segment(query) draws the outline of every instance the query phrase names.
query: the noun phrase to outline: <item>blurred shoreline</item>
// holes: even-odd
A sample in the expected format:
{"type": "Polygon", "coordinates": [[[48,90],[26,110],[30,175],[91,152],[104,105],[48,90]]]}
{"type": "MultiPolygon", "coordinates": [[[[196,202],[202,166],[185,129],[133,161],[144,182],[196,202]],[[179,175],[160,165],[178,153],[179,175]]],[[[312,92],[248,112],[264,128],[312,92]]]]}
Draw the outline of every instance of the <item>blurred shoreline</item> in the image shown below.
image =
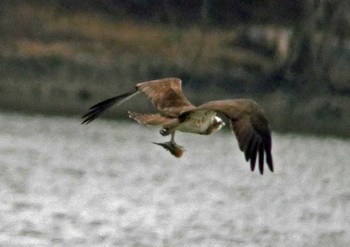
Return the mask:
{"type": "MultiPolygon", "coordinates": [[[[299,99],[294,95],[286,94],[279,92],[263,95],[259,94],[251,95],[230,95],[222,91],[222,93],[218,92],[207,97],[211,100],[217,99],[238,98],[250,98],[256,101],[263,106],[264,110],[268,116],[273,131],[288,133],[294,133],[324,135],[336,136],[350,138],[349,122],[338,121],[350,115],[348,107],[350,103],[349,97],[337,97],[330,99],[327,97],[316,97],[308,99],[299,99]]],[[[59,115],[66,116],[81,116],[87,112],[89,107],[94,104],[105,99],[126,91],[131,89],[134,83],[128,83],[128,86],[124,86],[125,90],[120,90],[120,87],[116,85],[105,88],[93,87],[95,91],[89,91],[94,93],[91,99],[82,99],[80,95],[86,91],[76,90],[71,90],[60,87],[60,94],[55,94],[48,97],[39,96],[37,87],[25,87],[33,95],[24,95],[14,92],[15,97],[1,95],[1,105],[0,110],[7,112],[15,112],[29,114],[59,115]]],[[[132,110],[142,112],[156,112],[155,108],[149,103],[146,97],[141,95],[119,108],[115,107],[105,113],[102,117],[117,119],[128,119],[127,111],[132,110]]],[[[187,91],[185,86],[185,95],[193,102],[198,105],[205,102],[205,98],[200,96],[201,92],[197,94],[193,91],[187,91]]]]}

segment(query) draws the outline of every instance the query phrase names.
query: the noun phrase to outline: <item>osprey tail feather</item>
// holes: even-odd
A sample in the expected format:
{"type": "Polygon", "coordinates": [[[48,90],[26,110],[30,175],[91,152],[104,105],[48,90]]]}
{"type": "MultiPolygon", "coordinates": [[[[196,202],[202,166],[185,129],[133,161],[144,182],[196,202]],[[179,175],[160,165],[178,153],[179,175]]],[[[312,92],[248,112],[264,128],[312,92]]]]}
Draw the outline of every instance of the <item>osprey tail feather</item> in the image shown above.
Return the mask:
{"type": "Polygon", "coordinates": [[[122,104],[139,93],[139,91],[135,91],[131,92],[128,92],[108,99],[98,103],[89,108],[89,111],[82,117],[83,119],[82,124],[87,124],[97,118],[105,111],[109,108],[116,104],[118,106],[122,104]]]}

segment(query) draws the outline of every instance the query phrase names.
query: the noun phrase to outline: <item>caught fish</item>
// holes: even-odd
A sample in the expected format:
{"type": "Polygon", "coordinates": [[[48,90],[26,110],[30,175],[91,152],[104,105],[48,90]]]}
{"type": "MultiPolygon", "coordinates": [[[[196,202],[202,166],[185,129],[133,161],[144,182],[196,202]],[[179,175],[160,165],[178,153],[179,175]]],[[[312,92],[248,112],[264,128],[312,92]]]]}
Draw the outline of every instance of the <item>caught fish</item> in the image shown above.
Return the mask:
{"type": "Polygon", "coordinates": [[[183,147],[179,145],[174,142],[168,141],[170,142],[159,143],[153,142],[153,143],[162,147],[167,150],[173,155],[178,158],[179,158],[183,155],[185,150],[184,149],[183,147]]]}

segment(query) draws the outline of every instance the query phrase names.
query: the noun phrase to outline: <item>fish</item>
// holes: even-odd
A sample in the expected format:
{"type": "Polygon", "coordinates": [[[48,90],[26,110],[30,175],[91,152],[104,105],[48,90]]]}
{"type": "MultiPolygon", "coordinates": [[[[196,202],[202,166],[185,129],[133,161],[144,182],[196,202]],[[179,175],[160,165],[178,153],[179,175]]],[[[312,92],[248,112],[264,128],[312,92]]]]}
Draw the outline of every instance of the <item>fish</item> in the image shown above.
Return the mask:
{"type": "Polygon", "coordinates": [[[171,153],[171,154],[177,158],[181,158],[183,155],[185,151],[185,149],[183,147],[172,141],[168,141],[168,142],[161,143],[153,142],[151,143],[158,145],[162,147],[171,153]]]}

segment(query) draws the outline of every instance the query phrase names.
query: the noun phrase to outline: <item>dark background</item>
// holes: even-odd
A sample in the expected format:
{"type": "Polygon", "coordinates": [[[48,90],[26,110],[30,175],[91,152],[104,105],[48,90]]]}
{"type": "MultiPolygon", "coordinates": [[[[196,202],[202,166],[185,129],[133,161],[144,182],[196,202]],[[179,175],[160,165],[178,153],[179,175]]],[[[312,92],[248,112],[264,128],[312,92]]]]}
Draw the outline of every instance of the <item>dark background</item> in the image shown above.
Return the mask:
{"type": "MultiPolygon", "coordinates": [[[[223,0],[181,1],[148,1],[136,0],[130,1],[94,0],[76,1],[60,0],[42,1],[38,0],[0,2],[0,110],[55,114],[82,114],[91,104],[129,89],[138,82],[172,76],[183,78],[185,95],[197,104],[212,99],[244,97],[253,98],[263,105],[270,118],[273,129],[281,131],[341,135],[350,136],[350,99],[350,46],[349,42],[350,18],[350,4],[348,0],[326,1],[273,1],[227,1],[223,0]]],[[[148,110],[149,104],[135,102],[132,106],[148,110]]],[[[114,109],[114,117],[124,113],[114,109]]]]}

